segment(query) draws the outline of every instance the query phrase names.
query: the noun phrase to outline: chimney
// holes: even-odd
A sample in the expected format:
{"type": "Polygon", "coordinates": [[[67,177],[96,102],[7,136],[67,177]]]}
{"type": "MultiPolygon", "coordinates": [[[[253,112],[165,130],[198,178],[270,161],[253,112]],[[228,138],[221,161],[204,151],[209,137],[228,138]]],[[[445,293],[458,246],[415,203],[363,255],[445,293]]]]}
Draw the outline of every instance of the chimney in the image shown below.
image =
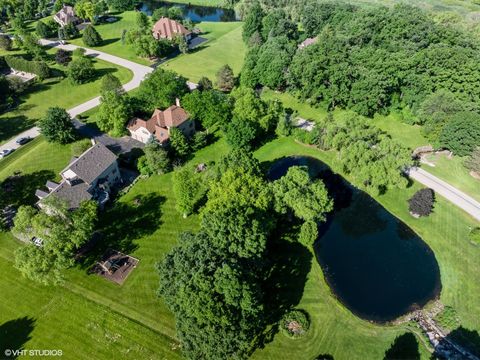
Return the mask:
{"type": "Polygon", "coordinates": [[[179,107],[180,107],[180,99],[178,98],[175,99],[176,103],[176,106],[179,107]]]}

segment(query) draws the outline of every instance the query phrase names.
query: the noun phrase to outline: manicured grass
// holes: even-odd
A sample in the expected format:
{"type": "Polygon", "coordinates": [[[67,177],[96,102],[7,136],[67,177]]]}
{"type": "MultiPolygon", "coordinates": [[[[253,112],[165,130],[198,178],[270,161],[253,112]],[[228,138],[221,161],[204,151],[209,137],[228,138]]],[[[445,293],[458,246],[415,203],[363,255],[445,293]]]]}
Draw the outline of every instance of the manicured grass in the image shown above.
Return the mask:
{"type": "Polygon", "coordinates": [[[480,201],[480,180],[473,177],[469,174],[469,170],[465,168],[464,163],[465,159],[457,156],[450,158],[444,155],[431,155],[426,158],[435,165],[434,167],[424,164],[421,166],[427,171],[452,185],[479,201],[480,201]]]}
{"type": "Polygon", "coordinates": [[[202,76],[206,76],[213,81],[216,80],[216,74],[223,65],[228,64],[233,70],[235,74],[238,74],[243,64],[246,49],[241,37],[242,31],[242,23],[238,22],[228,22],[224,23],[218,22],[205,22],[198,25],[205,34],[201,36],[210,40],[204,43],[190,53],[184,55],[180,55],[166,62],[162,66],[167,69],[172,70],[184,76],[194,82],[198,81],[202,76]]]}
{"type": "MultiPolygon", "coordinates": [[[[106,23],[95,25],[95,27],[103,39],[103,45],[93,48],[113,55],[114,55],[145,65],[150,65],[151,61],[137,57],[134,50],[133,46],[129,45],[123,44],[121,39],[124,30],[130,30],[137,27],[135,21],[137,12],[133,11],[127,11],[122,13],[113,13],[112,16],[118,17],[118,21],[111,23],[106,23]]],[[[71,43],[80,46],[85,46],[81,38],[82,37],[68,41],[71,43]]]]}
{"type": "MultiPolygon", "coordinates": [[[[8,140],[17,134],[33,126],[35,122],[41,118],[49,107],[56,106],[68,109],[91,99],[99,95],[101,80],[102,76],[108,73],[111,73],[118,77],[122,83],[126,83],[134,76],[130,70],[99,59],[93,59],[96,72],[94,80],[84,84],[78,85],[74,85],[66,77],[65,72],[65,68],[56,64],[52,66],[57,73],[57,76],[34,84],[21,97],[21,104],[11,111],[5,113],[0,116],[0,144],[8,140]]],[[[52,49],[48,53],[53,53],[56,51],[52,49]]]]}

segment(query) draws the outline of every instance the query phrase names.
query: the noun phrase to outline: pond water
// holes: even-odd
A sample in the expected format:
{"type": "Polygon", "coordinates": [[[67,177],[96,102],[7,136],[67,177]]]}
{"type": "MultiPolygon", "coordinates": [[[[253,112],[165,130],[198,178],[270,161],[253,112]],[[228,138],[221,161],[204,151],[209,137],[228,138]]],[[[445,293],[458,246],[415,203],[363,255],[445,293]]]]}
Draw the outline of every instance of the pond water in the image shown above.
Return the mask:
{"type": "Polygon", "coordinates": [[[285,174],[290,166],[299,165],[308,166],[311,174],[324,180],[329,191],[336,202],[335,210],[326,223],[321,226],[319,238],[315,244],[315,252],[326,279],[333,292],[342,303],[359,317],[378,322],[390,321],[408,312],[421,307],[439,295],[441,289],[440,274],[438,264],[432,251],[425,242],[406,225],[391,214],[366,193],[352,187],[339,176],[331,172],[328,167],[316,159],[305,157],[289,157],[278,160],[269,170],[269,179],[277,179],[285,174]]]}
{"type": "Polygon", "coordinates": [[[164,7],[179,6],[183,11],[183,15],[185,19],[189,19],[194,22],[200,22],[204,21],[213,22],[229,22],[238,20],[235,14],[235,11],[231,9],[226,9],[215,7],[201,6],[178,3],[174,3],[151,0],[148,0],[141,3],[139,10],[150,16],[156,8],[164,7]]]}

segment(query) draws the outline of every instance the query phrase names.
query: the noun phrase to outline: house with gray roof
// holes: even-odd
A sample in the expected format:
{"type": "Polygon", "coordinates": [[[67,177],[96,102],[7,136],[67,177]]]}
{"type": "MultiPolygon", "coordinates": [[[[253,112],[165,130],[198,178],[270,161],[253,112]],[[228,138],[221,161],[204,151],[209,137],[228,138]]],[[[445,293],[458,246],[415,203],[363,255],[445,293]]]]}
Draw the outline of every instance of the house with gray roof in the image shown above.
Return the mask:
{"type": "Polygon", "coordinates": [[[83,201],[96,200],[101,206],[109,199],[109,195],[114,186],[118,184],[122,181],[117,161],[117,156],[102,144],[97,143],[83,153],[78,157],[74,157],[70,162],[68,166],[60,172],[62,180],[59,184],[48,180],[45,187],[49,191],[39,190],[36,191],[36,195],[39,199],[37,205],[42,209],[42,201],[50,196],[55,196],[67,202],[69,209],[77,209],[83,201]]]}

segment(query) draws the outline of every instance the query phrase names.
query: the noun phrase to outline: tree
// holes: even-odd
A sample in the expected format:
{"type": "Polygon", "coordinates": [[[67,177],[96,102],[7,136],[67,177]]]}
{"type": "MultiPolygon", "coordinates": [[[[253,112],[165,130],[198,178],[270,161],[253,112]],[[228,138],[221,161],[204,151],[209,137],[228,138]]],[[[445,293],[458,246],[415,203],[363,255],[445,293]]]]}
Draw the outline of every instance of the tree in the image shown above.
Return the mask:
{"type": "Polygon", "coordinates": [[[174,103],[176,98],[182,96],[188,92],[188,88],[186,84],[186,79],[171,71],[168,71],[158,67],[154,72],[148,75],[144,81],[140,84],[138,96],[151,108],[166,108],[174,103]]]}
{"type": "Polygon", "coordinates": [[[92,1],[86,0],[80,0],[75,3],[75,12],[78,17],[82,19],[86,19],[93,23],[95,22],[96,18],[100,13],[101,7],[95,5],[92,1]]]}
{"type": "Polygon", "coordinates": [[[465,156],[471,154],[474,149],[480,144],[480,116],[478,113],[470,112],[460,112],[455,115],[445,126],[442,130],[439,140],[440,144],[460,156],[465,156]]]}
{"type": "Polygon", "coordinates": [[[170,162],[167,151],[163,148],[154,140],[148,142],[144,149],[145,155],[140,158],[137,166],[142,174],[150,175],[155,174],[164,174],[170,170],[170,162]]]}
{"type": "Polygon", "coordinates": [[[82,37],[83,42],[86,46],[93,47],[101,45],[102,41],[103,41],[100,35],[95,28],[91,25],[87,25],[87,26],[84,30],[82,37]]]}
{"type": "Polygon", "coordinates": [[[119,11],[121,12],[129,10],[133,10],[137,2],[136,0],[106,0],[107,3],[109,7],[110,8],[115,11],[119,11]]]}
{"type": "Polygon", "coordinates": [[[78,37],[79,35],[79,31],[76,26],[72,23],[70,23],[63,27],[64,31],[65,29],[66,38],[64,39],[73,39],[78,37]]]}
{"type": "Polygon", "coordinates": [[[37,23],[36,27],[36,31],[37,35],[41,38],[50,38],[54,34],[53,29],[40,20],[37,23]]]}
{"type": "Polygon", "coordinates": [[[309,220],[311,221],[305,221],[302,225],[300,229],[300,231],[298,239],[300,243],[307,247],[312,247],[314,243],[317,239],[319,235],[318,228],[318,224],[314,221],[309,220]]]}
{"type": "Polygon", "coordinates": [[[430,215],[433,210],[435,199],[434,191],[430,188],[426,188],[418,191],[408,200],[409,206],[409,210],[411,214],[418,217],[422,216],[426,216],[430,215]]]}
{"type": "Polygon", "coordinates": [[[64,109],[57,107],[50,107],[47,111],[45,116],[39,121],[39,126],[41,134],[45,136],[49,142],[53,142],[62,144],[66,144],[73,141],[76,137],[74,128],[71,117],[64,109]]]}
{"type": "Polygon", "coordinates": [[[170,144],[174,151],[176,155],[180,158],[182,158],[189,154],[190,150],[190,147],[188,142],[185,136],[182,131],[175,127],[170,128],[170,144]]]}
{"type": "Polygon", "coordinates": [[[174,193],[176,200],[176,208],[183,216],[185,218],[193,212],[196,202],[198,198],[198,188],[199,186],[197,178],[194,175],[194,171],[189,167],[178,168],[174,173],[173,178],[173,187],[174,193]]]}
{"type": "Polygon", "coordinates": [[[321,180],[312,180],[308,173],[308,168],[300,166],[290,167],[286,175],[272,183],[272,190],[275,201],[275,207],[276,211],[282,214],[286,214],[289,210],[293,211],[295,216],[306,221],[325,221],[326,217],[325,214],[333,210],[333,202],[329,196],[324,184],[321,180]]]}
{"type": "Polygon", "coordinates": [[[251,122],[247,120],[243,120],[235,116],[226,126],[225,131],[226,141],[234,148],[243,148],[247,149],[251,148],[256,137],[258,131],[256,126],[251,122]]]}
{"type": "Polygon", "coordinates": [[[207,145],[208,138],[206,133],[201,131],[197,131],[194,135],[193,137],[193,141],[191,145],[193,151],[197,151],[203,148],[207,145]]]}
{"type": "Polygon", "coordinates": [[[200,122],[203,127],[207,129],[216,124],[224,125],[231,116],[232,108],[232,104],[228,96],[216,90],[203,90],[205,91],[194,90],[194,91],[185,95],[182,99],[182,106],[190,115],[194,119],[200,122]]]}
{"type": "Polygon", "coordinates": [[[150,31],[150,21],[147,15],[141,11],[136,14],[136,24],[137,28],[143,33],[146,33],[150,31]]]}
{"type": "Polygon", "coordinates": [[[181,7],[177,6],[173,6],[168,8],[168,17],[175,20],[181,20],[183,17],[183,11],[181,7]]]}
{"type": "Polygon", "coordinates": [[[107,92],[115,92],[119,94],[123,94],[124,90],[122,85],[120,81],[115,75],[108,73],[102,77],[100,93],[103,94],[107,92]]]}
{"type": "Polygon", "coordinates": [[[2,35],[4,34],[0,35],[0,49],[7,50],[5,51],[10,51],[12,48],[12,41],[8,35],[2,35]]]}
{"type": "Polygon", "coordinates": [[[199,81],[197,89],[200,91],[210,90],[213,89],[213,85],[212,81],[208,78],[204,76],[202,76],[199,81]]]}
{"type": "Polygon", "coordinates": [[[72,61],[71,52],[66,50],[60,49],[58,49],[55,55],[55,62],[61,65],[66,66],[72,61]]]}
{"type": "Polygon", "coordinates": [[[261,33],[262,29],[262,21],[264,14],[262,9],[258,1],[253,4],[253,5],[245,18],[243,28],[243,32],[242,36],[245,43],[248,43],[249,40],[254,33],[257,32],[261,33]]]}
{"type": "Polygon", "coordinates": [[[67,72],[69,78],[72,83],[76,84],[80,84],[85,83],[91,80],[95,76],[95,71],[92,60],[90,58],[82,56],[81,58],[75,59],[68,65],[67,72]]]}
{"type": "Polygon", "coordinates": [[[151,18],[153,22],[157,22],[159,20],[163,17],[168,17],[168,8],[163,6],[156,8],[153,12],[151,18]]]}
{"type": "Polygon", "coordinates": [[[480,147],[476,147],[471,154],[465,161],[465,165],[468,169],[474,173],[479,174],[480,174],[480,147]]]}
{"type": "Polygon", "coordinates": [[[9,82],[8,81],[5,76],[1,75],[0,76],[0,111],[4,111],[5,110],[11,105],[13,100],[12,97],[12,93],[9,82]]]}
{"type": "Polygon", "coordinates": [[[189,49],[189,46],[184,36],[180,35],[178,36],[176,36],[174,41],[177,45],[179,50],[182,54],[184,54],[188,53],[189,49]]]}
{"type": "Polygon", "coordinates": [[[229,65],[223,65],[219,70],[216,75],[217,77],[217,85],[219,89],[225,92],[228,92],[232,90],[235,85],[235,78],[232,70],[229,65]]]}
{"type": "Polygon", "coordinates": [[[62,271],[73,265],[75,252],[90,239],[95,226],[97,215],[97,204],[93,201],[82,202],[79,208],[73,211],[67,211],[67,205],[57,198],[50,197],[44,200],[44,205],[48,207],[49,212],[38,211],[31,207],[27,206],[20,207],[14,221],[14,227],[12,231],[19,234],[28,240],[34,237],[42,240],[42,244],[38,246],[31,243],[18,249],[15,253],[15,265],[26,277],[44,284],[59,283],[63,280],[62,271]]]}
{"type": "Polygon", "coordinates": [[[131,115],[131,112],[128,101],[128,97],[115,91],[107,91],[102,93],[101,102],[97,118],[98,118],[97,123],[100,129],[101,130],[107,132],[113,136],[118,137],[126,133],[126,123],[129,119],[131,115]]]}
{"type": "Polygon", "coordinates": [[[35,59],[38,60],[47,59],[48,57],[46,51],[39,43],[37,38],[30,34],[22,34],[21,44],[21,48],[27,52],[27,54],[31,56],[35,59]]]}

